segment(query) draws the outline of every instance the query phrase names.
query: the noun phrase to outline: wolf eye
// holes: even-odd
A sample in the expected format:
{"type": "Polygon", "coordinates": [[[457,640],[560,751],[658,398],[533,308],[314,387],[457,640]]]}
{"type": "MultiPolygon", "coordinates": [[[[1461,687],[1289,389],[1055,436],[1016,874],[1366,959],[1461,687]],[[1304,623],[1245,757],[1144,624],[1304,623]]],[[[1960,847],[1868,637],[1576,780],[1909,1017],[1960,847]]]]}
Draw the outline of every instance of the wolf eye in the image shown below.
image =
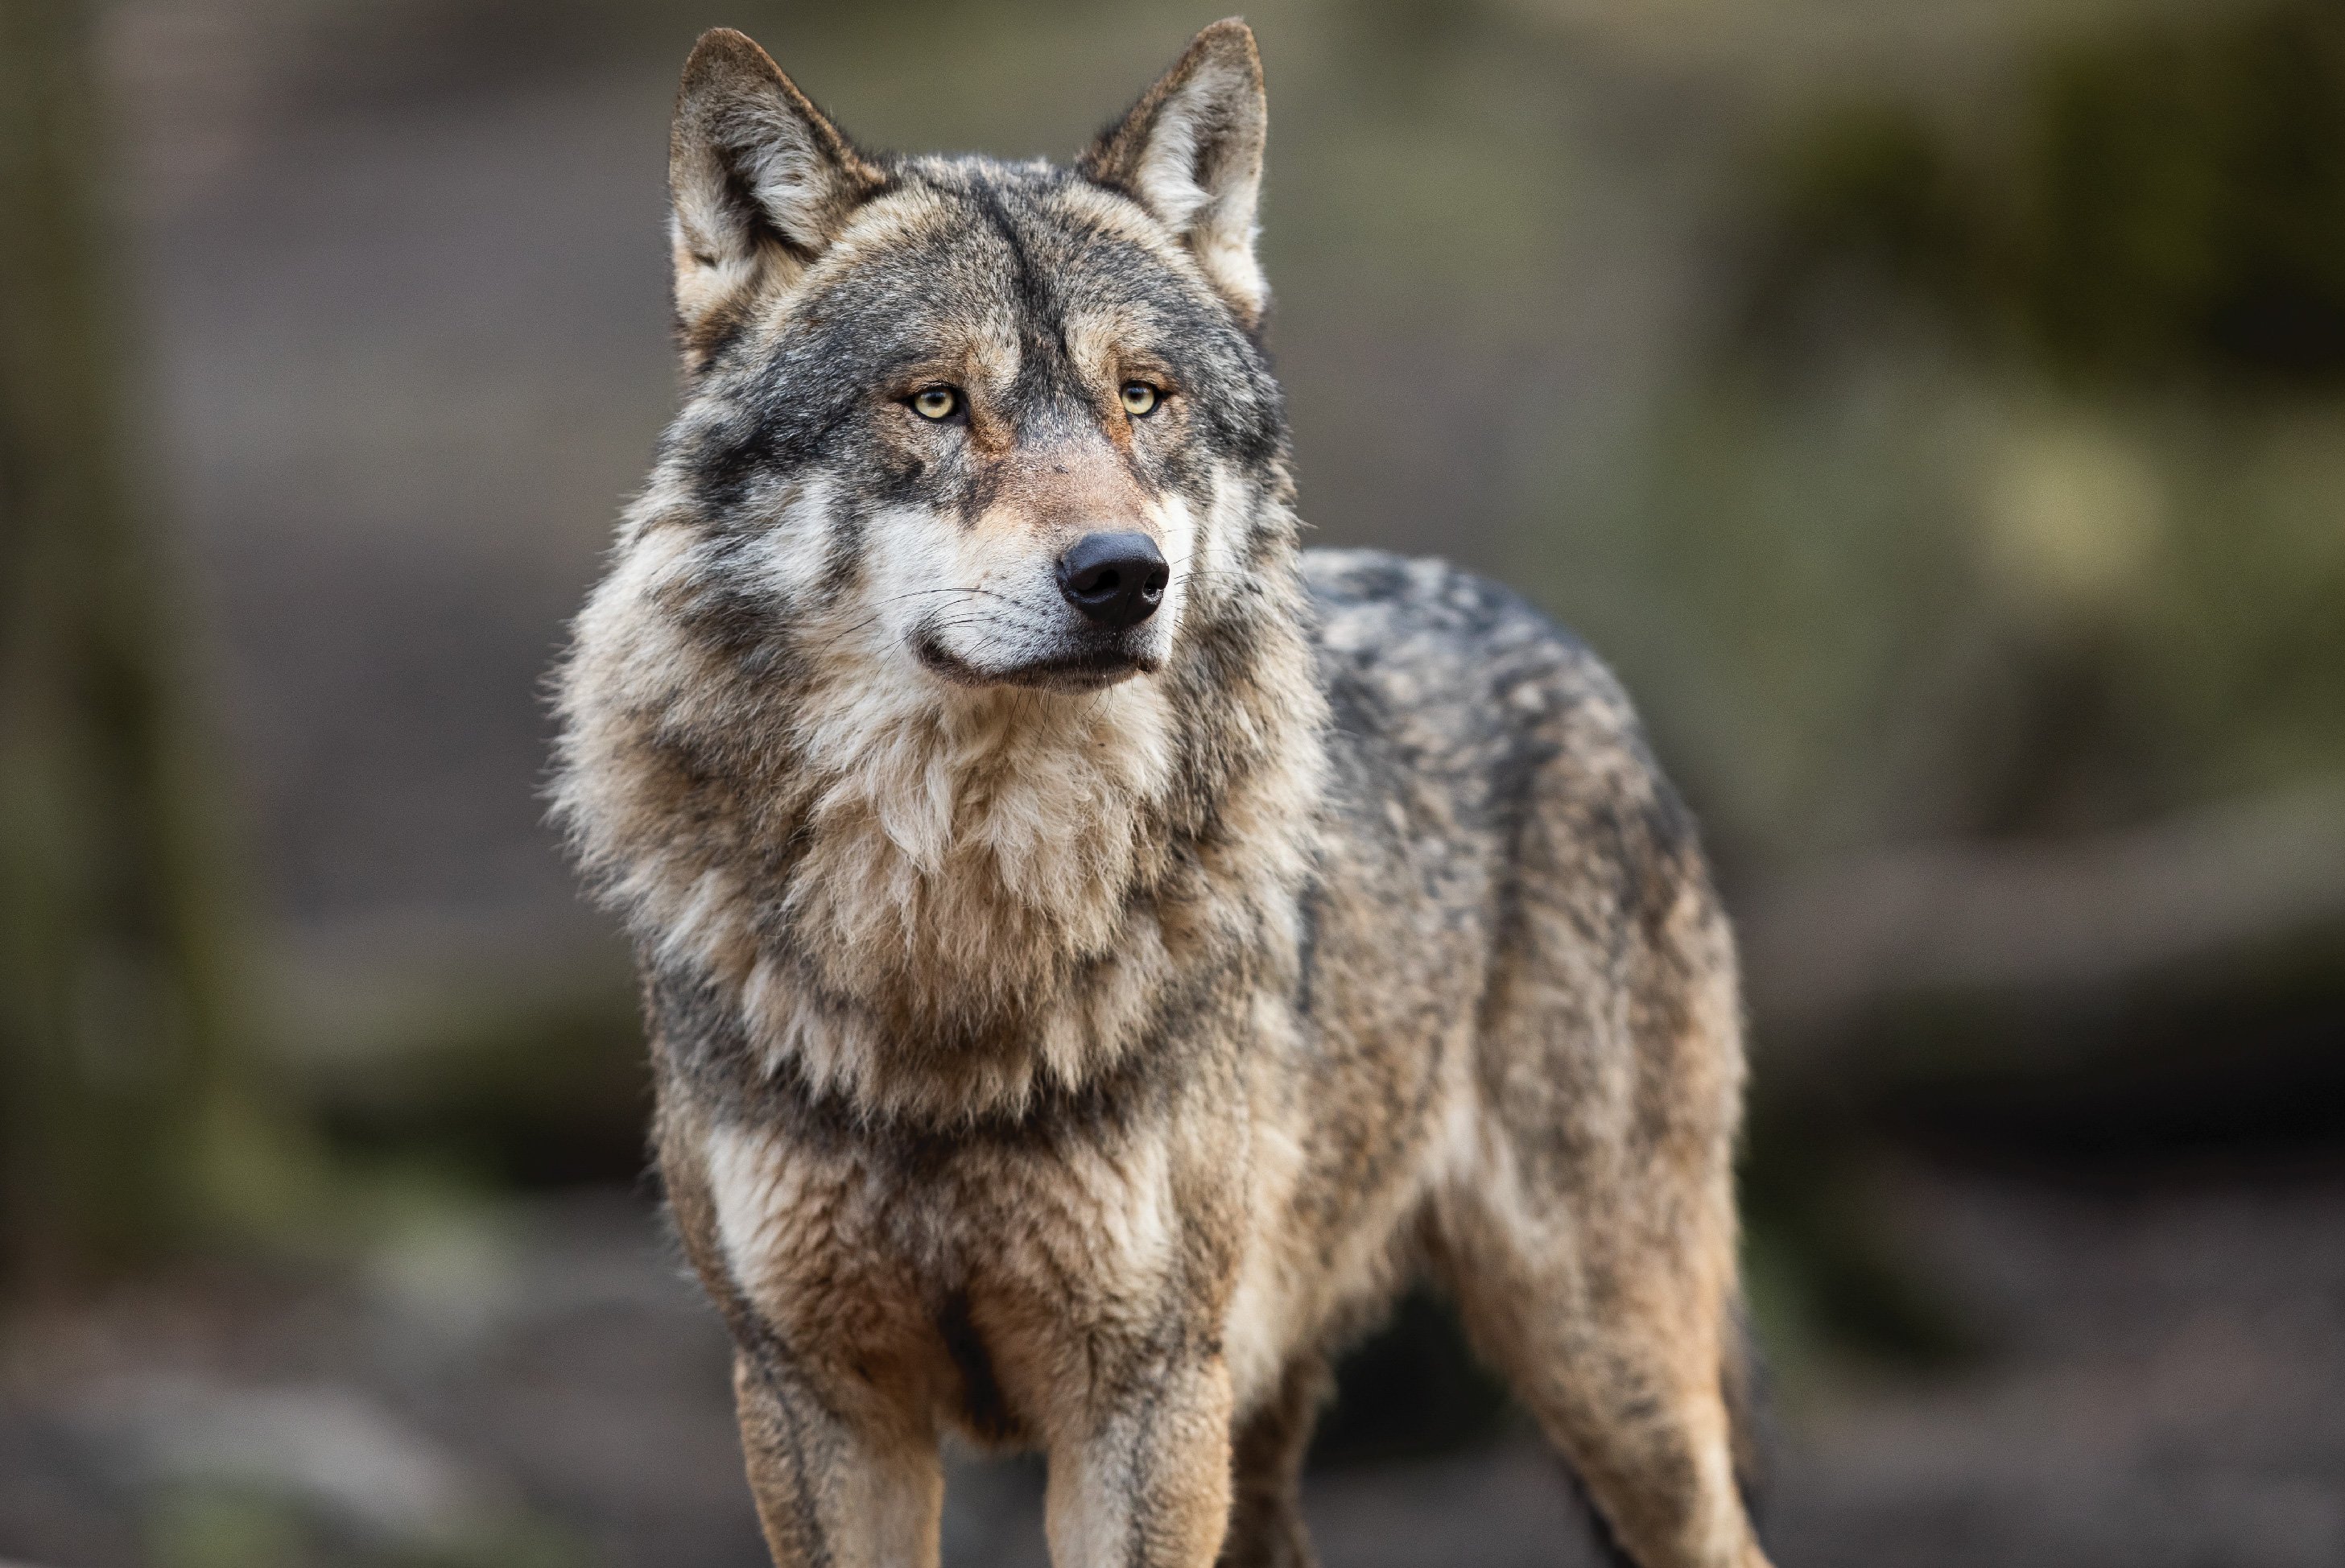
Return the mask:
{"type": "Polygon", "coordinates": [[[951,418],[961,407],[961,396],[955,388],[939,386],[924,389],[914,394],[909,400],[913,410],[923,418],[931,421],[941,421],[951,418]]]}
{"type": "Polygon", "coordinates": [[[1144,418],[1155,411],[1161,401],[1161,394],[1157,389],[1144,382],[1132,381],[1124,384],[1121,389],[1122,405],[1128,414],[1135,418],[1144,418]]]}

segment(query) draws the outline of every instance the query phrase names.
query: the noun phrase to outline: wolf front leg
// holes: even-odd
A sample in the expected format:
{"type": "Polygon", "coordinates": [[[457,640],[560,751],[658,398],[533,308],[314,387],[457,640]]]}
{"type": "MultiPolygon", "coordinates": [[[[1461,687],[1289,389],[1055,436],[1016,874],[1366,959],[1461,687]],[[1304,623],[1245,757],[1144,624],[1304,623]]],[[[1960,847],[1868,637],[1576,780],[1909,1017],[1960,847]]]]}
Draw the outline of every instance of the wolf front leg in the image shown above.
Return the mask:
{"type": "Polygon", "coordinates": [[[835,1412],[778,1357],[746,1348],[736,1352],[735,1369],[736,1405],[749,1482],[766,1543],[778,1568],[938,1568],[943,1471],[935,1440],[852,1424],[835,1412]]]}
{"type": "Polygon", "coordinates": [[[1213,1568],[1228,1526],[1231,1505],[1232,1398],[1227,1371],[1218,1355],[1174,1354],[1113,1379],[1112,1392],[1094,1401],[1077,1429],[1051,1442],[1045,1522],[1054,1568],[1213,1568]]]}

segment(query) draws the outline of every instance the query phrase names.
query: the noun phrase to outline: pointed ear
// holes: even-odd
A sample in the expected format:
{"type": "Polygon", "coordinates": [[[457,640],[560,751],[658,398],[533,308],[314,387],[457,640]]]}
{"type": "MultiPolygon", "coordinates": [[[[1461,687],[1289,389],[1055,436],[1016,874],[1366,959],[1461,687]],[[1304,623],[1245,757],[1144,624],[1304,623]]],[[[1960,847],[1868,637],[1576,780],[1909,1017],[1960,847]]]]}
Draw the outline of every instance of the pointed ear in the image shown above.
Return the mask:
{"type": "Polygon", "coordinates": [[[858,205],[884,184],[884,178],[750,38],[732,29],[714,29],[701,36],[685,65],[671,135],[670,184],[675,301],[688,358],[705,354],[732,306],[766,278],[793,278],[829,244],[858,205]]]}
{"type": "Polygon", "coordinates": [[[1250,327],[1258,322],[1267,303],[1267,288],[1254,254],[1257,201],[1266,137],[1266,105],[1261,65],[1253,35],[1244,22],[1232,17],[1201,31],[1177,64],[1145,94],[1120,123],[1103,133],[1080,162],[1086,177],[1132,197],[1180,236],[1209,277],[1250,327]]]}

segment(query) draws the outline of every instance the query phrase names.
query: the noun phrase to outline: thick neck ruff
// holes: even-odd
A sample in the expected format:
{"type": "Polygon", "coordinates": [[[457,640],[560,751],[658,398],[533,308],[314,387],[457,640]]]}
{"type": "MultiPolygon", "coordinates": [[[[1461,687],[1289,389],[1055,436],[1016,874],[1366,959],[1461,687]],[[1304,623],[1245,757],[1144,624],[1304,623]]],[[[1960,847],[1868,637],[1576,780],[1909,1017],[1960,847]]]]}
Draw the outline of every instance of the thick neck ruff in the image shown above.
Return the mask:
{"type": "Polygon", "coordinates": [[[1041,1093],[1083,1088],[1143,1046],[1187,986],[1225,966],[1291,963],[1294,895],[1306,874],[1322,767],[1319,705],[1289,548],[1240,588],[1198,594],[1175,655],[1162,672],[1087,694],[949,687],[921,672],[900,649],[858,634],[848,608],[792,629],[788,653],[753,657],[696,631],[690,614],[717,559],[706,537],[653,521],[635,531],[581,618],[560,693],[565,722],[556,808],[653,970],[699,976],[724,996],[759,1056],[868,1115],[930,1121],[1016,1113],[1041,1093]]]}

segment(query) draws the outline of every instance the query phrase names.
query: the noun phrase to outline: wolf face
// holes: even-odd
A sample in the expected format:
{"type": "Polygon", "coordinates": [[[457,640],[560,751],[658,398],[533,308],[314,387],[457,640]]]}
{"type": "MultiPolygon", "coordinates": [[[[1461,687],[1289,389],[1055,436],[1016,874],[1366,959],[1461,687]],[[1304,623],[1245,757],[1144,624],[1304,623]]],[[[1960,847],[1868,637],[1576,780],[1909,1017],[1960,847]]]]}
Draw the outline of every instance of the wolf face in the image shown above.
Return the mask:
{"type": "Polygon", "coordinates": [[[1179,101],[1154,105],[1155,133],[1130,153],[1104,141],[1079,174],[967,157],[868,161],[848,146],[746,38],[703,49],[686,80],[677,137],[674,248],[692,398],[671,450],[703,516],[727,530],[763,536],[771,620],[794,623],[834,607],[871,619],[867,679],[995,686],[1091,691],[1166,665],[1197,583],[1243,537],[1260,499],[1247,483],[1284,450],[1279,396],[1250,334],[1263,302],[1249,248],[1232,249],[1211,215],[1258,177],[1260,127],[1223,124],[1244,74],[1203,70],[1179,101]]]}
{"type": "MultiPolygon", "coordinates": [[[[858,151],[746,37],[712,33],[687,64],[672,143],[673,253],[686,396],[563,670],[561,814],[644,940],[741,991],[773,1048],[868,1082],[877,1035],[951,1036],[959,1065],[991,1059],[970,1042],[1074,988],[1114,995],[1167,941],[1139,896],[1200,870],[1199,839],[1273,798],[1305,799],[1318,711],[1306,691],[1284,408],[1256,339],[1266,296],[1251,248],[1264,137],[1260,77],[1249,34],[1214,29],[1071,170],[972,157],[880,157],[858,151]]],[[[1051,1029],[1062,1077],[1116,1053],[1142,1015],[1100,1002],[1051,1029]]],[[[1291,833],[1276,830],[1250,858],[1292,879],[1291,833]]]]}

